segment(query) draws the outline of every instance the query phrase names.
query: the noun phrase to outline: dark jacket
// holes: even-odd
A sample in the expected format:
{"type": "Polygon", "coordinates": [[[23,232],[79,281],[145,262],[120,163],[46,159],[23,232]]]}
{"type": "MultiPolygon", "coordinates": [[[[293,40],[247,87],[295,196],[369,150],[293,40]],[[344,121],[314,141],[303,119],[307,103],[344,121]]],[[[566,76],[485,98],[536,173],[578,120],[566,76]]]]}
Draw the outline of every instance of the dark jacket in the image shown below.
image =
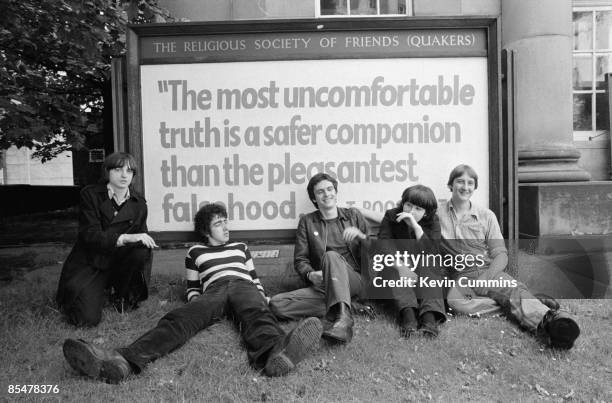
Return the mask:
{"type": "MultiPolygon", "coordinates": [[[[307,273],[320,270],[321,262],[323,256],[326,251],[326,240],[322,235],[326,233],[325,228],[326,223],[319,210],[317,210],[301,217],[297,228],[296,239],[294,254],[294,268],[303,279],[307,282],[307,273]]],[[[368,234],[367,224],[364,218],[360,212],[353,208],[338,208],[338,218],[342,232],[346,227],[355,227],[361,230],[364,234],[368,234]]],[[[347,245],[347,246],[354,260],[354,265],[358,270],[361,259],[361,243],[357,238],[347,245]]]]}
{"type": "MultiPolygon", "coordinates": [[[[404,222],[396,222],[396,216],[403,210],[398,207],[386,211],[380,226],[378,235],[378,239],[412,240],[416,240],[416,236],[413,229],[404,222]]],[[[431,253],[438,253],[441,236],[441,229],[438,217],[435,213],[432,219],[423,218],[419,224],[423,230],[423,235],[421,239],[414,244],[419,250],[431,253]]]]}
{"type": "MultiPolygon", "coordinates": [[[[130,197],[116,215],[105,184],[97,184],[84,187],[80,193],[79,216],[79,231],[77,241],[64,264],[60,278],[56,300],[60,306],[71,303],[85,285],[92,280],[98,271],[108,270],[113,257],[113,253],[117,250],[116,244],[119,236],[125,233],[147,233],[146,221],[147,217],[147,207],[145,199],[130,187],[130,197]]],[[[148,276],[143,279],[145,288],[148,276]]]]}

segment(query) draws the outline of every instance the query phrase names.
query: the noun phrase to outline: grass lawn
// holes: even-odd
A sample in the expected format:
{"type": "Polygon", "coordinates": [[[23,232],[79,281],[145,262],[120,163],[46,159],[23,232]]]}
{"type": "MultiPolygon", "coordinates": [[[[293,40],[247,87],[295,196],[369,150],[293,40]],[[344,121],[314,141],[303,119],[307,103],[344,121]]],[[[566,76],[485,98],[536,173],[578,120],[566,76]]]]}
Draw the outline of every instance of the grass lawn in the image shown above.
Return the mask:
{"type": "Polygon", "coordinates": [[[83,338],[107,349],[125,345],[156,324],[163,314],[179,305],[183,287],[179,279],[162,276],[153,277],[152,296],[134,313],[120,314],[106,307],[102,324],[92,329],[77,329],[62,321],[53,301],[62,260],[67,252],[66,246],[53,251],[45,251],[43,256],[0,256],[0,268],[12,267],[12,276],[0,282],[0,354],[4,360],[0,374],[0,395],[10,401],[202,401],[382,401],[581,401],[591,402],[612,401],[612,344],[608,338],[612,332],[612,302],[608,300],[565,300],[562,304],[577,316],[583,333],[570,352],[553,351],[543,347],[532,337],[502,317],[479,318],[454,317],[442,327],[440,337],[434,340],[417,337],[409,340],[399,339],[397,327],[384,314],[372,321],[360,316],[356,317],[354,341],[345,347],[329,346],[323,343],[315,355],[301,363],[295,372],[283,378],[267,378],[249,367],[237,333],[229,322],[223,321],[200,333],[177,351],[150,364],[144,372],[118,385],[110,385],[79,376],[67,365],[62,354],[62,344],[65,338],[83,338]],[[9,384],[57,384],[59,393],[9,395],[9,384]]]}

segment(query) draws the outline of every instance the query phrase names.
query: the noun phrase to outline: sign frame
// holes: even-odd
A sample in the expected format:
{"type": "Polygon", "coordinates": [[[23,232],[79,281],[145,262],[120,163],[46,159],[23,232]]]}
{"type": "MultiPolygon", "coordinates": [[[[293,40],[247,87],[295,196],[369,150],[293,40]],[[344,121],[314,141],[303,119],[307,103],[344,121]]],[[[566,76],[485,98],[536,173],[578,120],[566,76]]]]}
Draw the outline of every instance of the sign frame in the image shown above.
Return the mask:
{"type": "MultiPolygon", "coordinates": [[[[474,54],[465,56],[486,56],[487,62],[489,153],[489,208],[502,220],[505,188],[513,184],[504,183],[504,172],[503,149],[507,146],[503,137],[501,119],[501,69],[500,22],[498,17],[431,17],[425,18],[387,17],[373,18],[362,18],[267,20],[215,22],[199,22],[160,24],[129,24],[127,31],[127,58],[128,150],[139,163],[139,171],[143,172],[142,101],[140,83],[140,66],[146,64],[186,64],[225,61],[218,59],[209,60],[205,57],[158,58],[152,57],[142,50],[142,44],[155,38],[168,39],[190,37],[214,37],[227,35],[306,34],[375,31],[382,33],[390,31],[443,31],[478,30],[484,33],[486,54],[474,54]]],[[[294,241],[295,229],[274,229],[270,230],[254,230],[232,231],[232,238],[255,241],[294,241]]],[[[169,242],[195,241],[198,237],[191,231],[161,231],[152,233],[158,240],[169,242]]],[[[269,53],[261,58],[255,55],[249,56],[248,61],[270,60],[337,59],[344,58],[326,55],[309,55],[297,54],[290,59],[285,55],[269,53]]],[[[134,177],[134,187],[144,195],[146,183],[142,174],[134,177]]],[[[448,57],[442,52],[417,53],[409,57],[448,57]]],[[[345,58],[381,58],[373,54],[359,54],[345,58]]],[[[508,224],[505,219],[500,223],[503,231],[508,224]]],[[[243,61],[242,57],[226,61],[243,61]]],[[[440,175],[445,181],[446,172],[440,175]]]]}

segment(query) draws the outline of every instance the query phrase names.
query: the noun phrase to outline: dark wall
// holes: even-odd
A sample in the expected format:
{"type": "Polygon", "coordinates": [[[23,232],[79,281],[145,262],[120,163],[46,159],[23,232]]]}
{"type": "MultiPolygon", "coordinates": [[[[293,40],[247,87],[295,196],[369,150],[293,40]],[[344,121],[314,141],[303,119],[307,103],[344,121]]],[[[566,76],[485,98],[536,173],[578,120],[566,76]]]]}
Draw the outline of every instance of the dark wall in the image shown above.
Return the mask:
{"type": "Polygon", "coordinates": [[[0,216],[4,217],[64,209],[77,206],[79,201],[79,193],[81,188],[78,186],[44,186],[22,185],[4,185],[0,187],[0,216]]]}

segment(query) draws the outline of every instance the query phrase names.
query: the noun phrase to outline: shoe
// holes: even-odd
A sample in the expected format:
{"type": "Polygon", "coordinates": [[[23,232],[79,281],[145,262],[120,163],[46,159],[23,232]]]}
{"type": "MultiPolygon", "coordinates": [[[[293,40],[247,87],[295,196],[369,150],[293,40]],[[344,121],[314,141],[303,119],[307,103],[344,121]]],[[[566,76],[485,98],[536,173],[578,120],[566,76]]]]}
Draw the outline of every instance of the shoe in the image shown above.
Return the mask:
{"type": "Polygon", "coordinates": [[[128,377],[132,372],[131,367],[127,360],[116,351],[99,349],[83,340],[77,339],[68,339],[64,342],[63,349],[64,357],[71,367],[80,373],[96,379],[102,380],[108,383],[116,384],[128,377]]]}
{"type": "Polygon", "coordinates": [[[303,320],[288,334],[284,338],[281,345],[282,347],[271,353],[264,368],[266,376],[275,377],[285,375],[295,368],[295,366],[307,356],[313,353],[318,347],[322,332],[322,325],[319,319],[314,317],[310,317],[303,320]]]}
{"type": "Polygon", "coordinates": [[[433,312],[425,312],[421,317],[421,321],[420,332],[425,336],[431,338],[436,338],[439,333],[438,327],[438,323],[435,316],[433,312]]]}
{"type": "Polygon", "coordinates": [[[563,349],[571,349],[573,346],[580,333],[580,329],[578,325],[568,312],[549,310],[544,317],[538,327],[538,333],[546,338],[549,345],[554,348],[563,349]]]}
{"type": "Polygon", "coordinates": [[[339,303],[338,316],[332,327],[322,333],[322,337],[329,341],[339,343],[348,343],[352,340],[353,332],[353,326],[354,322],[350,308],[346,303],[339,303]]]}
{"type": "Polygon", "coordinates": [[[400,337],[408,339],[409,338],[413,336],[418,333],[417,324],[415,323],[408,323],[410,324],[400,325],[400,337]]]}
{"type": "Polygon", "coordinates": [[[409,338],[417,333],[418,327],[418,321],[416,317],[416,311],[412,308],[405,308],[400,311],[399,317],[400,333],[400,337],[405,338],[409,338]]]}
{"type": "Polygon", "coordinates": [[[335,322],[326,318],[322,318],[321,321],[323,332],[325,332],[331,329],[333,326],[335,322]]]}
{"type": "Polygon", "coordinates": [[[560,309],[560,304],[553,298],[547,295],[543,294],[535,294],[534,296],[541,302],[551,310],[555,311],[560,309]]]}
{"type": "Polygon", "coordinates": [[[423,324],[422,322],[420,329],[419,329],[422,335],[431,338],[435,338],[437,337],[439,333],[438,324],[435,322],[424,322],[423,324]]]}

